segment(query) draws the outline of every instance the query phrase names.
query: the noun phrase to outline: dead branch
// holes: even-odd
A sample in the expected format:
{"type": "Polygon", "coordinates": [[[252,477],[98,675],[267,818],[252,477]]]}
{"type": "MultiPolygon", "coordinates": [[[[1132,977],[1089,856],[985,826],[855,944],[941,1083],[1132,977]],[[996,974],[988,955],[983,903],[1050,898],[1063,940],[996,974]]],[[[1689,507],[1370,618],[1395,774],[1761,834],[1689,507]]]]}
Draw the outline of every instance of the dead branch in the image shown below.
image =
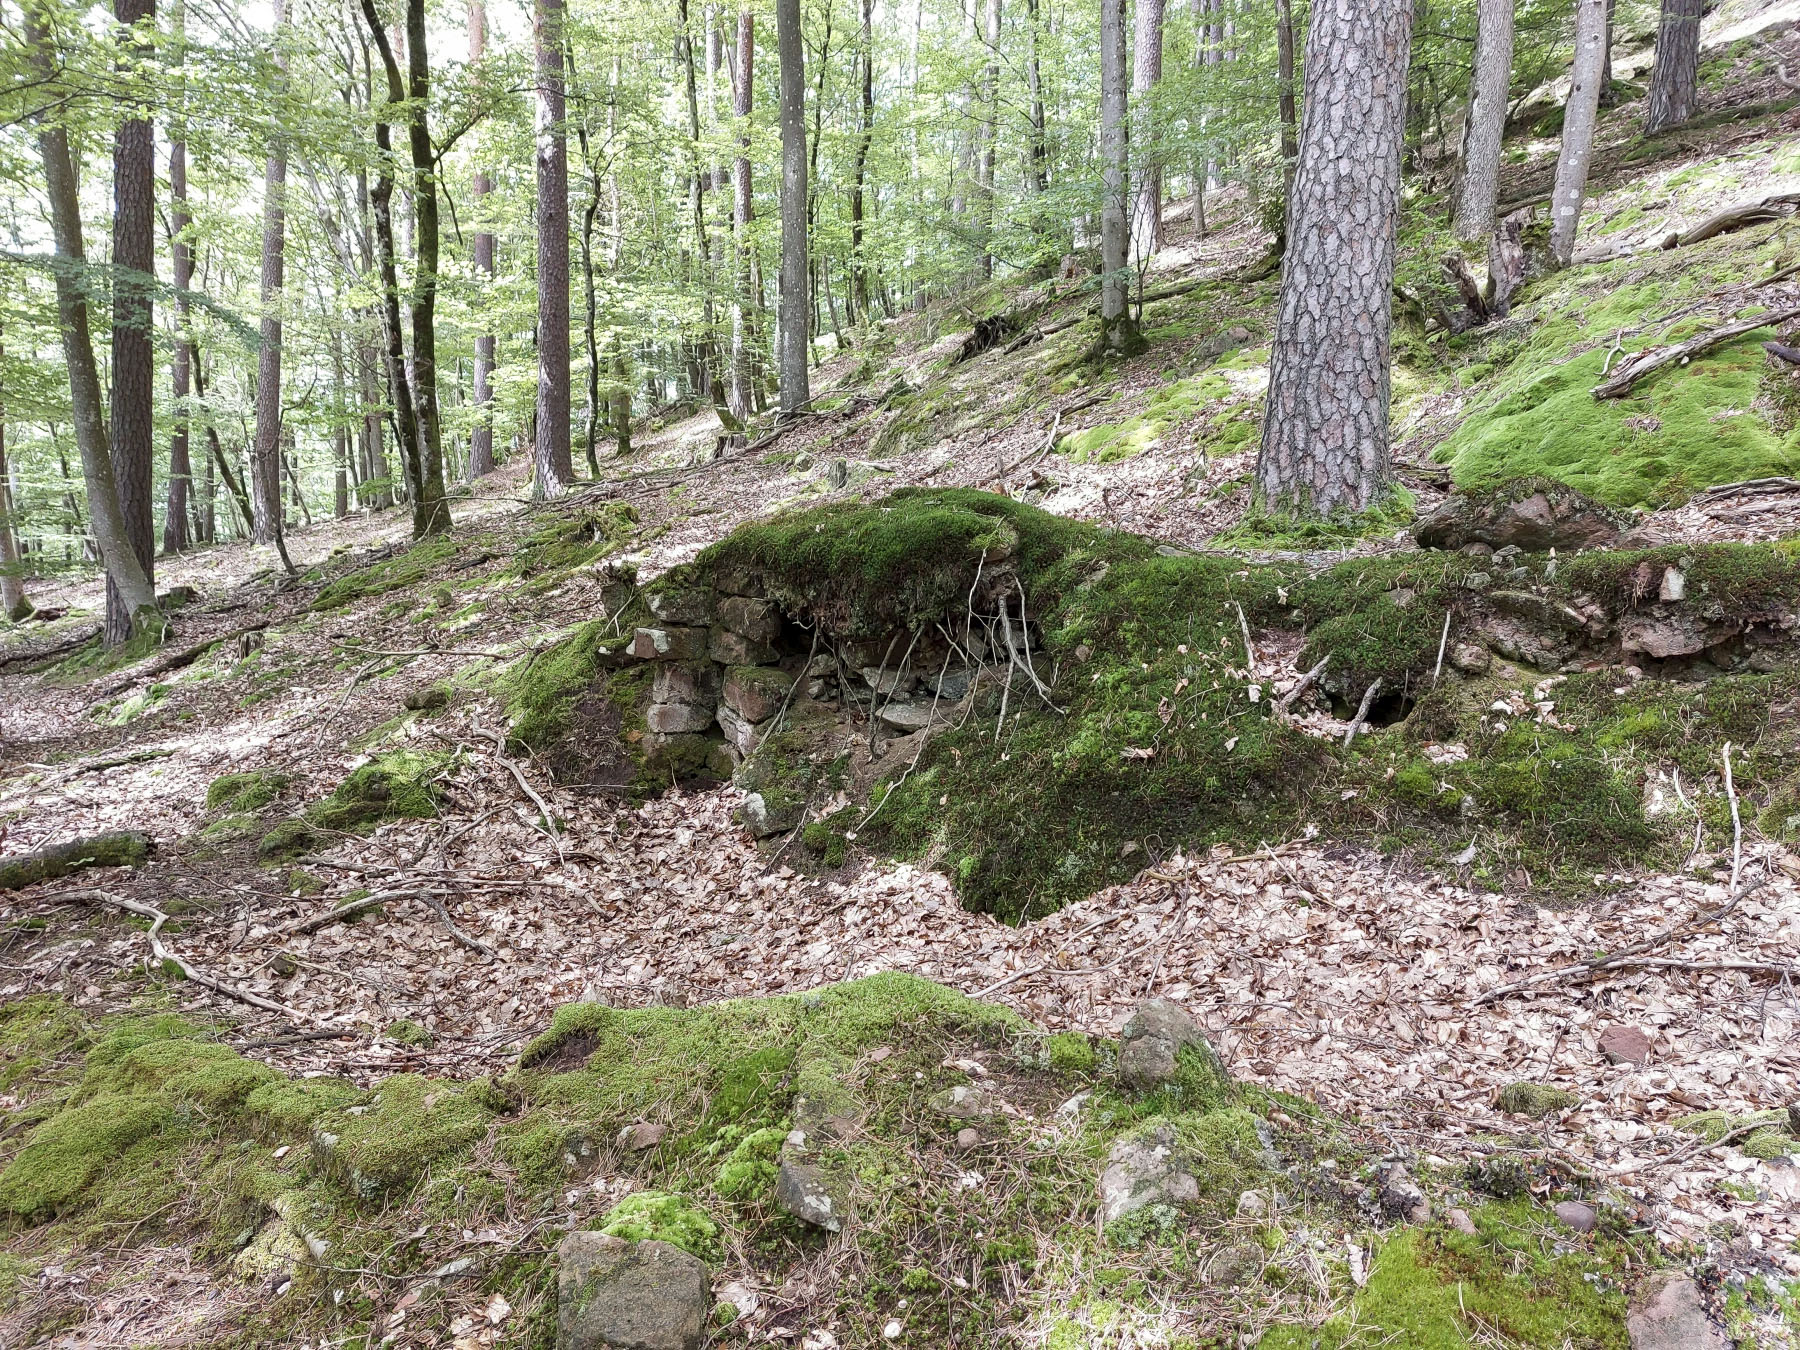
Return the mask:
{"type": "Polygon", "coordinates": [[[1280,710],[1285,713],[1298,698],[1313,685],[1324,671],[1330,660],[1329,653],[1308,670],[1299,680],[1280,700],[1278,705],[1280,710]]]}
{"type": "Polygon", "coordinates": [[[1661,245],[1665,250],[1692,245],[1752,225],[1784,219],[1800,208],[1800,193],[1776,194],[1754,203],[1740,204],[1710,216],[1688,231],[1668,236],[1661,245]]]}
{"type": "Polygon", "coordinates": [[[1767,477],[1709,487],[1697,493],[1690,499],[1690,503],[1700,503],[1740,495],[1770,495],[1800,490],[1800,480],[1788,477],[1767,477]]]}
{"type": "Polygon", "coordinates": [[[489,961],[497,960],[497,953],[485,943],[462,932],[455,923],[443,902],[435,895],[429,892],[418,892],[419,896],[438,916],[451,935],[460,945],[481,955],[489,961]]]}
{"type": "Polygon", "coordinates": [[[160,963],[174,965],[187,980],[221,995],[285,1017],[299,1024],[314,1020],[294,1009],[246,990],[240,989],[205,973],[184,959],[161,939],[161,929],[170,916],[159,910],[97,888],[62,892],[48,898],[54,901],[100,903],[152,920],[147,936],[154,958],[160,963]]]}
{"type": "Polygon", "coordinates": [[[1382,682],[1378,675],[1365,690],[1357,711],[1343,742],[1344,748],[1349,748],[1358,732],[1362,727],[1382,682]]]}
{"type": "Polygon", "coordinates": [[[388,900],[420,894],[410,890],[377,892],[352,900],[322,914],[312,915],[292,922],[274,931],[274,936],[283,937],[313,933],[338,922],[349,921],[364,911],[388,900]]]}
{"type": "Polygon", "coordinates": [[[1800,366],[1800,348],[1791,347],[1772,340],[1762,343],[1763,349],[1771,355],[1782,361],[1795,366],[1800,366]]]}
{"type": "Polygon", "coordinates": [[[0,656],[0,668],[16,663],[26,663],[45,660],[65,653],[81,646],[99,636],[102,630],[98,626],[73,638],[54,645],[0,656]]]}
{"type": "Polygon", "coordinates": [[[1596,400],[1625,397],[1644,378],[1671,364],[1685,364],[1705,352],[1750,332],[1779,325],[1800,316],[1800,305],[1791,305],[1786,308],[1731,322],[1680,343],[1639,353],[1621,363],[1616,373],[1591,391],[1596,400]]]}

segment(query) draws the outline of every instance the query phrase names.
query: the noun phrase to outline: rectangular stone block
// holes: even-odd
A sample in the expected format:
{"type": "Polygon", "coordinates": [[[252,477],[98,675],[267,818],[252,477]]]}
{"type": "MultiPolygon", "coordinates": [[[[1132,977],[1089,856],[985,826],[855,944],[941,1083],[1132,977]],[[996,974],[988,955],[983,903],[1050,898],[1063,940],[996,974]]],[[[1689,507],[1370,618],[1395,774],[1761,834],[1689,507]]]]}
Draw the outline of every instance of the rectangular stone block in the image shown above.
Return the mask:
{"type": "Polygon", "coordinates": [[[719,626],[753,641],[771,642],[779,636],[782,625],[781,611],[773,601],[755,597],[728,596],[720,599],[716,607],[716,618],[719,626]]]}
{"type": "Polygon", "coordinates": [[[668,626],[639,628],[635,630],[631,650],[632,654],[640,659],[668,661],[694,661],[706,657],[709,630],[705,628],[668,626]]]}
{"type": "Polygon", "coordinates": [[[754,666],[774,663],[777,655],[772,645],[766,642],[754,640],[724,628],[714,628],[706,653],[713,661],[726,666],[754,666]]]}
{"type": "Polygon", "coordinates": [[[751,723],[759,723],[775,716],[787,699],[794,682],[792,677],[773,667],[733,667],[725,676],[723,687],[724,702],[751,723]]]}
{"type": "Polygon", "coordinates": [[[663,735],[671,735],[702,732],[710,728],[714,721],[714,713],[710,707],[686,703],[653,703],[646,709],[646,725],[650,731],[663,735]]]}
{"type": "Polygon", "coordinates": [[[719,667],[710,662],[662,663],[655,671],[652,687],[652,699],[658,703],[681,703],[707,706],[710,710],[718,701],[721,684],[719,667]]]}
{"type": "Polygon", "coordinates": [[[710,623],[713,597],[710,591],[697,588],[646,589],[645,603],[655,617],[666,624],[703,625],[710,623]]]}

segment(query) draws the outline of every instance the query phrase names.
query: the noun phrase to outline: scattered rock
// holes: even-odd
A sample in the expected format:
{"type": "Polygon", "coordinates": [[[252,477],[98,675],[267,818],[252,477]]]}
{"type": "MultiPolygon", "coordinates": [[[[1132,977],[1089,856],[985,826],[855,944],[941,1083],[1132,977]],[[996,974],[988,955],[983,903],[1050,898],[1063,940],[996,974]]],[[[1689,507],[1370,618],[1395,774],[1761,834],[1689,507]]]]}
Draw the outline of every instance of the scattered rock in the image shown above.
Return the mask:
{"type": "Polygon", "coordinates": [[[1451,667],[1462,673],[1472,675],[1485,674],[1492,666],[1492,657],[1486,648],[1477,643],[1459,642],[1452,647],[1447,659],[1451,667]]]}
{"type": "Polygon", "coordinates": [[[840,1177],[820,1165],[784,1155],[777,1174],[775,1192],[777,1200],[787,1211],[803,1221],[831,1232],[840,1232],[847,1212],[846,1190],[840,1177]]]}
{"type": "Polygon", "coordinates": [[[1558,1220],[1566,1226],[1580,1233],[1591,1233],[1598,1224],[1598,1213],[1592,1206],[1576,1201],[1561,1201],[1554,1206],[1553,1212],[1558,1220]]]}
{"type": "Polygon", "coordinates": [[[622,1133],[623,1140],[628,1148],[637,1152],[644,1152],[659,1145],[667,1133],[667,1125],[660,1123],[640,1121],[626,1128],[622,1133]]]}
{"type": "Polygon", "coordinates": [[[1446,1220],[1458,1231],[1468,1235],[1475,1236],[1479,1234],[1478,1229],[1469,1215],[1465,1210],[1459,1207],[1453,1207],[1446,1212],[1446,1220]]]}
{"type": "Polygon", "coordinates": [[[449,704],[449,692],[441,687],[434,686],[409,692],[404,701],[404,706],[410,711],[431,711],[441,709],[449,704]]]}
{"type": "Polygon", "coordinates": [[[1598,1039],[1598,1049],[1608,1061],[1615,1064],[1626,1063],[1641,1067],[1646,1063],[1651,1053],[1652,1043],[1648,1034],[1638,1027],[1627,1025],[1614,1025],[1603,1030],[1598,1039]]]}
{"type": "Polygon", "coordinates": [[[1581,1100],[1578,1095],[1570,1091],[1528,1081],[1519,1081],[1503,1087],[1496,1096],[1495,1105],[1501,1111],[1534,1119],[1541,1119],[1579,1105],[1581,1100]]]}
{"type": "Polygon", "coordinates": [[[745,796],[740,807],[740,815],[743,822],[755,837],[762,838],[790,831],[799,824],[804,805],[798,798],[772,797],[753,791],[745,796]]]}
{"type": "Polygon", "coordinates": [[[1239,1217],[1259,1220],[1267,1215],[1271,1209],[1270,1194],[1261,1190],[1249,1190],[1240,1194],[1235,1209],[1239,1217]]]}
{"type": "Polygon", "coordinates": [[[954,668],[946,670],[935,679],[935,690],[943,700],[953,703],[959,702],[967,696],[974,683],[976,672],[967,668],[954,668]]]}
{"type": "Polygon", "coordinates": [[[895,701],[884,704],[878,712],[878,720],[886,727],[902,734],[909,734],[923,729],[930,724],[932,716],[932,705],[928,702],[901,702],[895,701]]]}
{"type": "Polygon", "coordinates": [[[1679,602],[1685,599],[1685,574],[1678,568],[1671,566],[1664,569],[1659,588],[1659,601],[1667,603],[1679,602]]]}
{"type": "Polygon", "coordinates": [[[1728,1343],[1707,1318],[1698,1287],[1693,1280],[1675,1271],[1662,1271],[1652,1275],[1640,1290],[1627,1315],[1626,1323],[1632,1350],[1727,1350],[1728,1343]]]}
{"type": "Polygon", "coordinates": [[[1413,529],[1416,540],[1424,548],[1460,549],[1471,543],[1485,543],[1500,551],[1509,546],[1534,553],[1557,549],[1565,551],[1611,545],[1617,539],[1623,522],[1615,513],[1572,488],[1548,479],[1527,477],[1478,492],[1455,492],[1413,529]]]}
{"type": "Polygon", "coordinates": [[[1743,629],[1740,623],[1728,621],[1710,621],[1696,613],[1682,612],[1671,613],[1658,607],[1624,614],[1619,621],[1619,636],[1623,652],[1643,654],[1658,659],[1696,654],[1736,636],[1743,629]]]}
{"type": "Polygon", "coordinates": [[[971,1127],[964,1127],[958,1131],[956,1138],[957,1146],[964,1150],[973,1149],[979,1145],[981,1138],[979,1132],[971,1127]]]}
{"type": "Polygon", "coordinates": [[[1411,1218],[1421,1209],[1425,1210],[1424,1216],[1416,1220],[1421,1222],[1430,1215],[1425,1194],[1403,1163],[1393,1162],[1385,1165],[1379,1171],[1377,1181],[1377,1196],[1383,1215],[1391,1219],[1411,1218]]]}
{"type": "Polygon", "coordinates": [[[1186,1046],[1192,1046],[1204,1056],[1219,1079],[1223,1082],[1224,1074],[1205,1035],[1187,1012],[1175,1003],[1160,997],[1141,1002],[1123,1029],[1118,1064],[1119,1079],[1127,1086],[1147,1090],[1175,1080],[1179,1065],[1179,1051],[1186,1046]]]}
{"type": "Polygon", "coordinates": [[[1006,1103],[994,1089],[984,1084],[957,1085],[933,1094],[928,1103],[931,1110],[938,1115],[953,1120],[982,1121],[1003,1118],[1007,1112],[1006,1103]]]}
{"type": "Polygon", "coordinates": [[[557,1350],[698,1350],[703,1345],[711,1298],[711,1278],[704,1262],[671,1244],[650,1240],[631,1242],[594,1231],[569,1232],[559,1246],[557,1350]]]}
{"type": "Polygon", "coordinates": [[[1104,1222],[1112,1222],[1149,1204],[1177,1206],[1198,1199],[1198,1181],[1176,1154],[1174,1129],[1164,1123],[1140,1135],[1125,1137],[1114,1144],[1099,1183],[1099,1194],[1104,1222]]]}
{"type": "Polygon", "coordinates": [[[1219,1288],[1235,1288],[1251,1283],[1260,1277],[1265,1267],[1266,1258],[1262,1249],[1251,1243],[1234,1243],[1223,1247],[1214,1252],[1204,1265],[1204,1279],[1208,1285],[1219,1288]]]}

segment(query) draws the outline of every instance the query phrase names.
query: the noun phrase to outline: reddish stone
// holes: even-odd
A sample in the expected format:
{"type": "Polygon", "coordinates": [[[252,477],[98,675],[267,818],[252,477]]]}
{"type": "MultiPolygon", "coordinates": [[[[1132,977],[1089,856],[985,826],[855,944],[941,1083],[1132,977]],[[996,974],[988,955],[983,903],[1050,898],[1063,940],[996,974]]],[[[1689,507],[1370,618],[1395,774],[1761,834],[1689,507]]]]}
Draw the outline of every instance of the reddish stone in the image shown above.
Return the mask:
{"type": "Polygon", "coordinates": [[[1648,1034],[1640,1028],[1627,1025],[1616,1025],[1607,1028],[1599,1035],[1598,1049],[1610,1063],[1627,1063],[1640,1067],[1646,1063],[1651,1053],[1652,1043],[1648,1034]]]}

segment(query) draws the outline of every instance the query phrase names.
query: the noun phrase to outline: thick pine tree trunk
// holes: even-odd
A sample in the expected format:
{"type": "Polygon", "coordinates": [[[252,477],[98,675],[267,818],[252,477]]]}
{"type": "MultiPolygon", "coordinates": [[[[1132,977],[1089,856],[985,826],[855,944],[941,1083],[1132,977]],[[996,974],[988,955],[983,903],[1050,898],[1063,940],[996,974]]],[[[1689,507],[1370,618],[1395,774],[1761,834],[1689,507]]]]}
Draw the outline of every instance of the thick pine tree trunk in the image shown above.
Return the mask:
{"type": "Polygon", "coordinates": [[[1592,156],[1605,43],[1605,0],[1576,0],[1576,45],[1572,68],[1571,87],[1565,110],[1561,145],[1553,189],[1550,246],[1555,261],[1566,267],[1572,259],[1592,156]]]}
{"type": "MultiPolygon", "coordinates": [[[[266,164],[260,290],[261,315],[255,411],[256,421],[250,470],[255,542],[273,543],[281,523],[280,455],[279,440],[282,409],[282,294],[284,285],[287,148],[285,137],[277,130],[266,164]]],[[[273,0],[276,40],[279,44],[287,21],[286,0],[273,0]]]]}
{"type": "Polygon", "coordinates": [[[733,170],[733,222],[738,264],[737,292],[732,314],[732,357],[728,408],[742,422],[755,410],[754,373],[754,330],[752,316],[756,309],[749,228],[753,217],[752,167],[749,156],[751,115],[753,110],[754,42],[754,12],[746,7],[738,17],[737,64],[733,111],[740,128],[739,151],[733,170]]]}
{"type": "Polygon", "coordinates": [[[1152,93],[1162,76],[1163,54],[1164,0],[1137,0],[1135,18],[1135,45],[1132,87],[1133,109],[1136,124],[1132,136],[1133,160],[1133,205],[1131,218],[1132,260],[1140,266],[1152,257],[1162,242],[1161,213],[1162,175],[1157,156],[1157,129],[1155,125],[1152,93]]]}
{"type": "Polygon", "coordinates": [[[1464,140],[1462,181],[1454,223],[1456,235],[1466,241],[1477,241],[1493,230],[1504,127],[1507,113],[1514,43],[1514,0],[1478,0],[1478,29],[1472,97],[1464,140]]]}
{"type": "MultiPolygon", "coordinates": [[[[133,547],[120,504],[106,428],[101,389],[92,344],[85,284],[88,265],[82,236],[78,187],[66,131],[53,123],[41,122],[38,137],[52,228],[59,324],[70,384],[71,415],[89,503],[92,533],[110,581],[139,626],[157,623],[155,590],[133,547]]],[[[24,8],[24,36],[45,81],[54,80],[60,57],[34,6],[24,8]]]]}
{"type": "Polygon", "coordinates": [[[1096,354],[1129,353],[1142,344],[1128,310],[1130,224],[1129,219],[1128,142],[1124,0],[1101,0],[1101,44],[1100,147],[1103,176],[1103,198],[1101,216],[1102,270],[1101,303],[1101,328],[1096,354]]]}
{"type": "Polygon", "coordinates": [[[1388,417],[1391,302],[1400,193],[1400,162],[1413,0],[1317,0],[1312,9],[1305,68],[1306,92],[1299,159],[1288,217],[1291,231],[1285,258],[1256,488],[1264,509],[1318,515],[1366,509],[1389,490],[1392,478],[1388,417]]]}
{"type": "MultiPolygon", "coordinates": [[[[171,145],[169,158],[171,201],[169,225],[176,312],[176,330],[172,359],[172,392],[176,422],[171,439],[167,495],[163,535],[163,552],[173,555],[189,547],[189,505],[192,478],[190,420],[187,404],[191,374],[191,347],[188,335],[190,304],[187,295],[193,280],[193,250],[185,234],[190,223],[186,191],[186,141],[177,138],[171,145]]],[[[185,0],[175,0],[171,35],[174,60],[181,62],[184,48],[185,0]]]]}
{"type": "MultiPolygon", "coordinates": [[[[468,474],[471,480],[484,476],[494,469],[491,378],[494,367],[496,344],[493,332],[483,331],[476,336],[473,384],[473,396],[477,411],[471,434],[468,474]]],[[[473,212],[478,226],[472,242],[473,261],[478,280],[491,284],[495,276],[495,234],[485,228],[484,200],[492,190],[492,180],[484,170],[476,169],[472,183],[473,212]]],[[[479,68],[485,52],[486,12],[484,0],[468,0],[469,60],[472,68],[479,68]]]]}
{"type": "Polygon", "coordinates": [[[783,419],[799,415],[810,402],[807,350],[810,309],[807,218],[808,202],[808,149],[805,122],[804,52],[800,0],[776,0],[782,150],[780,287],[777,324],[780,412],[783,419]]]}
{"type": "MultiPolygon", "coordinates": [[[[111,446],[121,509],[131,547],[152,586],[155,548],[152,506],[154,370],[151,327],[154,274],[155,165],[152,126],[147,118],[131,117],[120,122],[114,139],[112,248],[114,268],[111,358],[111,446]]],[[[127,641],[133,628],[132,608],[110,579],[106,592],[105,638],[110,645],[127,641]]],[[[124,27],[154,18],[154,0],[115,0],[115,20],[124,27]]],[[[129,36],[122,41],[141,52],[140,40],[129,36]]]]}
{"type": "Polygon", "coordinates": [[[1693,116],[1697,102],[1697,75],[1700,27],[1704,7],[1703,0],[1662,0],[1661,15],[1645,117],[1644,133],[1651,136],[1684,122],[1693,116]]]}
{"type": "Polygon", "coordinates": [[[536,227],[538,302],[537,338],[539,374],[535,425],[534,496],[540,499],[561,497],[573,480],[571,452],[570,325],[568,222],[568,166],[563,58],[564,0],[536,0],[534,19],[537,77],[536,140],[536,227]]]}

